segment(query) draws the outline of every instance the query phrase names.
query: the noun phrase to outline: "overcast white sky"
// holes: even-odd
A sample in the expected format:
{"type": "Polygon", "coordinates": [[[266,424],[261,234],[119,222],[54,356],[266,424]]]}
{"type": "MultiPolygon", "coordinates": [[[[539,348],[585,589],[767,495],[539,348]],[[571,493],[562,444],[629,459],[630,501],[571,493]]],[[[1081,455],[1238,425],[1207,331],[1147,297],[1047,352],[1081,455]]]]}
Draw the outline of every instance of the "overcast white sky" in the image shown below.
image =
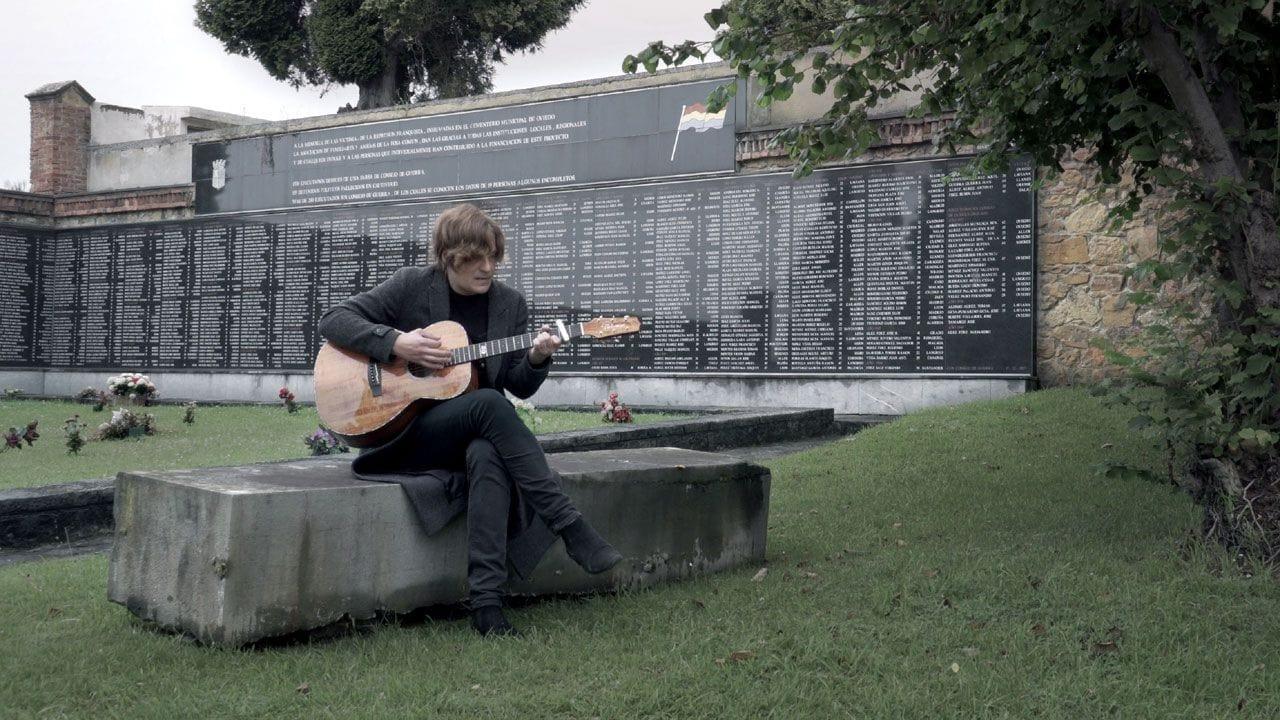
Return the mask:
{"type": "MultiPolygon", "coordinates": [[[[354,104],[358,93],[354,86],[335,86],[321,97],[322,88],[295,89],[270,77],[256,61],[226,54],[219,43],[194,27],[193,0],[0,0],[0,171],[0,183],[29,179],[29,106],[24,94],[46,83],[77,79],[99,102],[134,107],[145,105],[189,105],[272,120],[328,114],[347,102],[354,104]]],[[[711,0],[590,0],[564,28],[549,35],[541,52],[512,57],[496,71],[495,90],[502,91],[619,74],[622,58],[653,40],[711,39],[712,34],[701,15],[721,3],[711,0]]]]}

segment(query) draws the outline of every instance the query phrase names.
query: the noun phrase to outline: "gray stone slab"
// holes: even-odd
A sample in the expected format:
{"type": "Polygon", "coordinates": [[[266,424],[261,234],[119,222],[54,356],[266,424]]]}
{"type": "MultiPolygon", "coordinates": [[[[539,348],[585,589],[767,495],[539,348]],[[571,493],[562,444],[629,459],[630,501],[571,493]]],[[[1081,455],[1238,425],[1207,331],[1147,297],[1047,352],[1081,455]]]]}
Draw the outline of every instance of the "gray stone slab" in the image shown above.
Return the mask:
{"type": "MultiPolygon", "coordinates": [[[[148,473],[122,472],[116,481],[115,534],[108,581],[108,598],[165,628],[187,633],[207,643],[232,646],[327,625],[347,617],[360,618],[464,600],[466,593],[466,518],[459,518],[433,537],[424,535],[400,486],[359,481],[349,475],[349,458],[335,457],[248,466],[148,473]]],[[[768,469],[735,458],[672,447],[563,453],[549,456],[572,499],[594,524],[624,555],[625,561],[605,575],[589,576],[571,562],[558,542],[528,580],[510,584],[512,594],[576,593],[642,587],[764,560],[770,479],[768,469]]]]}
{"type": "MultiPolygon", "coordinates": [[[[639,425],[602,423],[599,427],[544,435],[538,438],[544,451],[555,453],[578,450],[675,446],[700,450],[720,450],[758,445],[770,445],[852,431],[847,424],[833,423],[831,409],[785,409],[701,408],[705,416],[639,425]]],[[[114,477],[15,490],[0,490],[0,553],[58,542],[65,543],[111,531],[114,477]]]]}
{"type": "Polygon", "coordinates": [[[811,437],[833,432],[834,412],[829,408],[790,408],[766,410],[739,410],[702,416],[690,419],[674,420],[631,426],[606,425],[602,427],[562,432],[540,438],[542,446],[546,452],[555,452],[626,447],[630,448],[675,446],[698,450],[717,450],[748,445],[766,444],[811,437]]]}
{"type": "Polygon", "coordinates": [[[113,479],[106,478],[47,486],[0,491],[0,548],[25,548],[47,543],[74,541],[110,531],[112,521],[113,479]]]}

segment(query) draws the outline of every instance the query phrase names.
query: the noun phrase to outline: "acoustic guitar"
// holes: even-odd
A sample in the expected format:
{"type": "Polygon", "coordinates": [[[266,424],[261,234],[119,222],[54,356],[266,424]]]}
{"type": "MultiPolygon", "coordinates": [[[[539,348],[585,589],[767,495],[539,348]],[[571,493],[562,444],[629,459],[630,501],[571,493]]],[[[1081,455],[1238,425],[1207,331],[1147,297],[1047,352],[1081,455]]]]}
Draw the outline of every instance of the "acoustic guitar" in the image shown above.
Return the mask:
{"type": "MultiPolygon", "coordinates": [[[[381,363],[361,354],[325,342],[318,352],[314,369],[316,406],[322,422],[349,445],[359,448],[378,446],[394,438],[424,409],[433,403],[453,398],[478,386],[471,362],[531,348],[540,332],[533,332],[471,345],[462,324],[442,320],[424,329],[441,339],[442,347],[452,352],[448,365],[433,372],[420,365],[397,358],[389,363],[381,363]]],[[[638,318],[627,316],[620,318],[597,318],[587,322],[572,324],[556,321],[554,330],[565,342],[582,337],[599,339],[638,332],[641,326],[638,318]]]]}

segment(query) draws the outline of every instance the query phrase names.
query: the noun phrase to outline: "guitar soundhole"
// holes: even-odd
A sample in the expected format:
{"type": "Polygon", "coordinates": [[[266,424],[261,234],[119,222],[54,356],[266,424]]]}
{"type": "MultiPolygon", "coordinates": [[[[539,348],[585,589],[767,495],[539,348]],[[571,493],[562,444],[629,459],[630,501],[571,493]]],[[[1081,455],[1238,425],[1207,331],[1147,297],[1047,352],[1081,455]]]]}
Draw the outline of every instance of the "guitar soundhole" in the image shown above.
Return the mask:
{"type": "Polygon", "coordinates": [[[432,374],[432,371],[416,363],[408,363],[407,368],[410,374],[415,377],[421,378],[432,374]]]}

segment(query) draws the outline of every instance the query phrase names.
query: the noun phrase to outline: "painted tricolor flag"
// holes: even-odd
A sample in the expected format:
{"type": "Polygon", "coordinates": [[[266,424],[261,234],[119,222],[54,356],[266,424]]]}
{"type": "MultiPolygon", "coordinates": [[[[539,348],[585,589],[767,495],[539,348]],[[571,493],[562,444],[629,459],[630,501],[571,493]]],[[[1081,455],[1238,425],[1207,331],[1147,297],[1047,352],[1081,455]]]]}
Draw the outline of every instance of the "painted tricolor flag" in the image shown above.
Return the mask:
{"type": "Polygon", "coordinates": [[[682,106],[680,121],[677,128],[677,132],[670,159],[673,163],[680,135],[683,130],[690,129],[696,132],[703,132],[710,129],[719,129],[724,126],[727,106],[714,114],[707,111],[705,105],[697,103],[682,106]]]}
{"type": "Polygon", "coordinates": [[[678,128],[678,132],[687,129],[692,129],[698,132],[702,132],[711,129],[719,129],[723,127],[726,115],[727,107],[715,113],[709,113],[704,105],[700,103],[694,103],[683,107],[681,117],[678,128]]]}

